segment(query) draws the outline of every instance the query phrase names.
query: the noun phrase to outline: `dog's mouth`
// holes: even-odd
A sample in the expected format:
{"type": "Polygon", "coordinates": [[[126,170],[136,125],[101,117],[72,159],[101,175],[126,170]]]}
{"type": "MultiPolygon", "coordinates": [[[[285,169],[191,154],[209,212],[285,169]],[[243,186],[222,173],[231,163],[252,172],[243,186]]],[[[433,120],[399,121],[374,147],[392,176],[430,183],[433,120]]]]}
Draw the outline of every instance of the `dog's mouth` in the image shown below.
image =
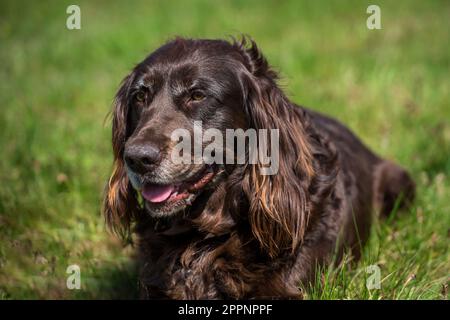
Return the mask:
{"type": "Polygon", "coordinates": [[[207,166],[203,169],[192,178],[182,182],[167,184],[161,184],[145,183],[141,191],[142,197],[148,202],[154,205],[163,205],[174,204],[183,200],[190,199],[193,195],[197,194],[209,184],[216,174],[216,173],[212,166],[207,166]]]}

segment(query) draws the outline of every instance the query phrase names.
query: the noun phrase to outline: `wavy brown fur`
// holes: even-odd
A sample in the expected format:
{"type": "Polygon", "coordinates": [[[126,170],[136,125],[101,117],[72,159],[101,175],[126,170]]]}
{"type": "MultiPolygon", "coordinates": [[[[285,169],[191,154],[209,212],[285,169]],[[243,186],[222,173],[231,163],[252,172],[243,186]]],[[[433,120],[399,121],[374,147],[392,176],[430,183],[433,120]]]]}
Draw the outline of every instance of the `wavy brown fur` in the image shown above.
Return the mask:
{"type": "MultiPolygon", "coordinates": [[[[317,266],[330,263],[335,253],[340,257],[347,248],[358,258],[362,246],[368,237],[372,212],[377,209],[386,215],[402,193],[406,204],[414,197],[414,184],[405,170],[378,157],[365,147],[350,131],[337,121],[291,103],[276,84],[277,77],[253,41],[244,38],[241,42],[228,42],[221,40],[192,40],[177,38],[157,50],[136,67],[125,79],[116,97],[113,115],[113,135],[114,169],[107,188],[104,204],[104,212],[108,226],[123,236],[136,233],[141,263],[140,279],[142,298],[202,299],[223,298],[239,299],[250,298],[301,298],[300,283],[306,284],[314,278],[317,266]],[[139,202],[137,196],[128,179],[123,158],[125,145],[144,135],[148,141],[161,142],[167,133],[163,127],[146,136],[144,131],[152,129],[145,122],[143,113],[140,118],[130,115],[132,106],[130,90],[137,80],[160,70],[176,70],[181,64],[216,71],[209,74],[212,83],[220,76],[225,77],[220,81],[221,109],[208,107],[216,116],[207,120],[213,126],[225,129],[225,123],[239,124],[239,128],[279,129],[280,157],[278,175],[261,175],[261,164],[234,165],[221,167],[221,179],[206,189],[183,213],[164,218],[154,218],[139,202]]],[[[166,127],[182,122],[177,110],[160,119],[166,127]]],[[[161,84],[175,73],[162,73],[161,84]]],[[[150,106],[156,110],[163,107],[155,102],[150,106]]],[[[159,121],[154,113],[150,121],[159,121]]]]}

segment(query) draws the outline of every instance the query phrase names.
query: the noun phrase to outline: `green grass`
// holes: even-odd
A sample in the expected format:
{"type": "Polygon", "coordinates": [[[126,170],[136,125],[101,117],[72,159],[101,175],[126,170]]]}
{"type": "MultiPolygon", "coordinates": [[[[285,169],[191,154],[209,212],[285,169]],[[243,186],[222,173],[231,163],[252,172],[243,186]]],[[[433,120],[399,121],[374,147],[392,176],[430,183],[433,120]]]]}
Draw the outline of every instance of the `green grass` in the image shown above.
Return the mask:
{"type": "Polygon", "coordinates": [[[36,2],[0,1],[0,8],[0,209],[0,299],[69,298],[135,298],[137,278],[131,248],[125,249],[106,232],[100,213],[101,194],[111,168],[110,123],[104,121],[119,83],[132,66],[165,41],[175,36],[220,38],[245,33],[254,37],[270,61],[283,74],[282,85],[293,100],[336,117],[346,123],[375,151],[386,158],[394,159],[410,170],[418,185],[416,207],[392,220],[376,223],[362,261],[325,270],[305,296],[312,299],[445,299],[450,272],[450,136],[449,73],[450,5],[448,1],[376,1],[382,12],[382,30],[367,30],[366,25],[366,8],[373,1],[250,1],[177,1],[143,2],[77,1],[81,8],[82,30],[69,31],[65,27],[67,6],[73,1],[36,2]],[[81,269],[81,290],[67,290],[65,269],[71,264],[78,264],[81,269]],[[374,263],[381,267],[381,290],[367,290],[366,285],[366,267],[374,263]]]}

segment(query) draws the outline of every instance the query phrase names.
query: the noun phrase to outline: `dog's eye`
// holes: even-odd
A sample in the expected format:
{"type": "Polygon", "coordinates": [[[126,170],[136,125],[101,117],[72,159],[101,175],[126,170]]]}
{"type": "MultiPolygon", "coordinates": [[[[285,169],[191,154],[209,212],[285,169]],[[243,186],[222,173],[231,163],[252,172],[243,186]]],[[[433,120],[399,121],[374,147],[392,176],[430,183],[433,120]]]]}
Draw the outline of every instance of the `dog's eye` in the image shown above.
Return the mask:
{"type": "Polygon", "coordinates": [[[145,102],[146,98],[146,92],[145,92],[141,90],[139,91],[135,94],[135,99],[136,101],[141,103],[145,102]]]}
{"type": "Polygon", "coordinates": [[[197,102],[201,101],[205,99],[205,95],[202,92],[198,91],[194,91],[193,93],[192,91],[191,98],[190,96],[191,100],[192,101],[197,102]]]}

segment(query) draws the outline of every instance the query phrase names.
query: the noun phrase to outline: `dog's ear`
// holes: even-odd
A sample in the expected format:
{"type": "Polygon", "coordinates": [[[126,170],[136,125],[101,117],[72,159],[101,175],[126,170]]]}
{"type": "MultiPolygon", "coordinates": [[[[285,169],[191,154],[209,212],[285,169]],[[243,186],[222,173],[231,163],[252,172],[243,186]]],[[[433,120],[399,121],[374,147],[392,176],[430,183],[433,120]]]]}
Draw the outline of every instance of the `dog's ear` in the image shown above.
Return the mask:
{"type": "Polygon", "coordinates": [[[122,82],[120,88],[115,97],[112,115],[112,142],[114,159],[113,164],[113,172],[106,187],[103,205],[103,212],[108,228],[126,240],[130,240],[130,227],[132,222],[139,210],[139,205],[136,192],[132,187],[127,175],[123,158],[124,152],[124,148],[127,135],[128,94],[133,75],[128,75],[122,82]]]}
{"type": "Polygon", "coordinates": [[[249,48],[245,40],[238,45],[245,60],[245,64],[248,72],[243,72],[241,81],[244,93],[244,103],[250,127],[257,130],[266,129],[268,133],[273,129],[278,129],[278,141],[259,141],[258,149],[278,151],[278,172],[269,175],[265,173],[266,167],[259,161],[255,164],[248,164],[244,175],[243,186],[244,192],[249,202],[249,219],[253,234],[259,242],[262,249],[271,257],[277,256],[280,252],[288,250],[294,251],[302,241],[309,218],[308,195],[307,189],[314,174],[312,162],[312,151],[304,129],[300,110],[296,111],[276,83],[277,75],[269,66],[267,62],[252,40],[249,48]],[[278,148],[264,147],[263,143],[278,143],[278,148]]]}

